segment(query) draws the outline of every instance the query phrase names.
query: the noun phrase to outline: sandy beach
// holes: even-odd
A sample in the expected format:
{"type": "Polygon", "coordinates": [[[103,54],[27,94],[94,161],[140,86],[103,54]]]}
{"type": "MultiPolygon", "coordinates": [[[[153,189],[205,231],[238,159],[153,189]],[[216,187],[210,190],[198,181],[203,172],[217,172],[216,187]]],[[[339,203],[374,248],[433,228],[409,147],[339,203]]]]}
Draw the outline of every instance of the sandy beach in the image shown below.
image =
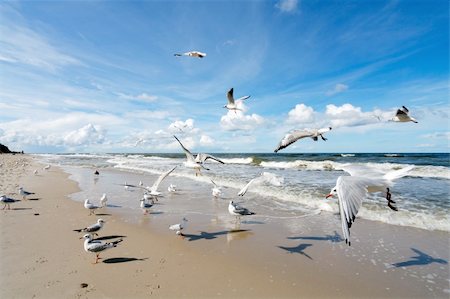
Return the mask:
{"type": "Polygon", "coordinates": [[[186,179],[177,178],[175,182],[183,192],[163,198],[153,207],[151,215],[143,215],[139,208],[134,209],[122,207],[121,194],[115,191],[109,196],[109,206],[97,212],[98,216],[90,216],[81,201],[89,194],[95,204],[106,187],[121,179],[136,182],[140,179],[153,180],[156,176],[112,170],[102,170],[99,178],[94,181],[93,169],[79,169],[70,175],[54,165],[46,172],[36,159],[27,155],[0,155],[0,192],[19,200],[17,192],[19,186],[36,193],[27,199],[12,205],[11,210],[0,211],[1,235],[1,263],[0,298],[142,298],[146,297],[177,298],[221,297],[228,298],[328,298],[332,297],[375,298],[449,298],[448,233],[396,226],[360,219],[352,229],[354,244],[348,248],[339,236],[339,226],[323,225],[323,214],[293,220],[293,228],[288,230],[289,219],[282,223],[272,222],[263,216],[248,218],[236,226],[231,216],[224,216],[221,211],[227,206],[228,200],[204,201],[209,189],[201,188],[193,195],[186,179]],[[72,231],[95,223],[99,217],[107,222],[99,235],[105,240],[116,240],[121,236],[124,240],[117,247],[101,253],[102,260],[94,265],[95,255],[83,250],[82,234],[72,231]],[[179,220],[186,203],[194,213],[188,214],[189,224],[183,239],[166,228],[179,220]],[[39,174],[32,174],[36,168],[39,174]]]}

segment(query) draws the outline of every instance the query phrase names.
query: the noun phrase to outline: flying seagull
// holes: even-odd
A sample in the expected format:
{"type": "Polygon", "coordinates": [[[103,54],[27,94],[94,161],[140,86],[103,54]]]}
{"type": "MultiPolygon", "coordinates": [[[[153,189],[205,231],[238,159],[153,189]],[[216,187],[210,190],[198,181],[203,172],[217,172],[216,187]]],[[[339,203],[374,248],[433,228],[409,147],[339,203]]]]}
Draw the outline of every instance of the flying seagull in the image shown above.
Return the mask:
{"type": "Polygon", "coordinates": [[[148,186],[144,188],[149,192],[148,194],[154,197],[161,196],[162,196],[162,193],[158,191],[158,188],[160,184],[168,175],[174,171],[177,166],[176,166],[171,169],[161,174],[151,187],[148,186]]]}
{"type": "Polygon", "coordinates": [[[401,107],[403,108],[398,109],[395,116],[391,119],[391,121],[398,122],[407,122],[411,121],[415,123],[418,123],[417,120],[409,116],[409,110],[404,106],[401,107]]]}
{"type": "Polygon", "coordinates": [[[244,96],[236,100],[234,99],[233,92],[234,91],[232,87],[227,93],[227,97],[228,101],[227,105],[223,106],[223,107],[228,109],[229,110],[234,110],[235,112],[238,110],[242,111],[242,109],[239,109],[237,104],[239,103],[237,102],[241,102],[251,97],[249,96],[244,96]]]}
{"type": "Polygon", "coordinates": [[[239,191],[238,196],[244,196],[248,190],[248,188],[252,185],[259,185],[264,183],[268,183],[275,186],[280,186],[282,185],[284,181],[283,177],[278,177],[274,174],[269,172],[263,172],[257,177],[251,180],[239,191]]]}
{"type": "Polygon", "coordinates": [[[342,229],[345,241],[350,245],[350,229],[362,204],[362,200],[366,197],[368,192],[386,192],[386,198],[388,201],[388,206],[394,210],[398,210],[390,205],[391,202],[389,188],[393,185],[393,181],[407,175],[407,173],[415,166],[408,166],[401,169],[384,173],[376,169],[361,165],[345,165],[341,168],[352,176],[339,176],[337,180],[336,185],[326,197],[327,198],[337,195],[342,229]]]}
{"type": "Polygon", "coordinates": [[[324,137],[323,138],[323,134],[331,130],[332,130],[331,126],[326,128],[316,129],[312,129],[294,130],[284,136],[282,140],[279,143],[277,147],[274,151],[275,153],[282,149],[286,148],[286,147],[300,139],[308,137],[312,138],[315,141],[317,141],[319,136],[325,141],[328,139],[324,137]]]}
{"type": "Polygon", "coordinates": [[[180,53],[176,53],[173,55],[179,57],[183,56],[187,56],[200,58],[204,58],[207,54],[202,52],[196,51],[188,51],[190,52],[180,53]]]}
{"type": "Polygon", "coordinates": [[[105,243],[98,240],[93,240],[91,234],[86,234],[80,239],[84,239],[84,250],[87,252],[91,252],[96,254],[96,259],[94,263],[95,264],[97,264],[99,259],[102,259],[98,256],[102,251],[118,246],[116,245],[124,240],[120,239],[112,242],[107,242],[105,243]]]}
{"type": "Polygon", "coordinates": [[[196,176],[201,175],[200,170],[201,172],[201,168],[203,168],[207,170],[210,170],[207,168],[203,165],[206,160],[211,159],[216,161],[222,164],[226,164],[224,162],[217,158],[211,155],[203,153],[199,153],[194,159],[194,155],[186,148],[184,146],[176,136],[173,137],[178,141],[186,155],[186,162],[184,162],[184,165],[189,168],[192,168],[196,170],[196,176]]]}

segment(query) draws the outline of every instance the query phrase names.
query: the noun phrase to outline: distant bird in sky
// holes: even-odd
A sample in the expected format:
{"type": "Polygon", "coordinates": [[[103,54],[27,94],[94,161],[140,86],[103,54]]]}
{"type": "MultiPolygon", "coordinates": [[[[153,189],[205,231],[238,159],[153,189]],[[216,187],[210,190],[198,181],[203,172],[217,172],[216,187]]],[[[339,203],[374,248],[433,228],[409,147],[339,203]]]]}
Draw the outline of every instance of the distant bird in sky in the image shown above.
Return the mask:
{"type": "Polygon", "coordinates": [[[252,185],[259,185],[264,183],[268,183],[275,186],[280,186],[284,183],[284,179],[283,177],[279,177],[272,173],[268,172],[263,172],[257,177],[251,180],[239,191],[238,196],[244,196],[248,190],[248,188],[252,185]]]}
{"type": "Polygon", "coordinates": [[[350,245],[350,229],[362,204],[362,200],[366,197],[368,192],[386,192],[386,198],[388,201],[388,205],[391,209],[396,210],[392,208],[390,196],[389,187],[393,185],[393,181],[402,177],[406,176],[409,171],[415,167],[411,166],[385,173],[373,168],[361,165],[349,165],[351,164],[340,167],[352,176],[339,176],[337,180],[336,185],[326,197],[327,198],[337,195],[342,229],[345,241],[350,245]]]}
{"type": "Polygon", "coordinates": [[[210,170],[203,165],[207,159],[211,159],[216,161],[222,164],[226,164],[224,162],[217,158],[213,156],[208,154],[200,153],[194,158],[194,156],[181,142],[175,135],[174,137],[178,142],[182,148],[186,156],[186,162],[184,162],[184,165],[189,168],[192,168],[196,170],[196,176],[201,175],[200,170],[201,172],[201,168],[208,170],[210,170]]]}
{"type": "Polygon", "coordinates": [[[79,232],[83,232],[88,233],[92,235],[97,235],[98,230],[99,231],[103,228],[103,224],[106,222],[102,219],[98,219],[96,223],[90,226],[80,229],[76,229],[73,231],[79,232]]]}
{"type": "Polygon", "coordinates": [[[250,98],[250,96],[244,96],[236,100],[234,98],[233,93],[234,91],[232,87],[227,93],[227,97],[228,103],[224,106],[223,107],[228,109],[229,110],[233,110],[236,112],[237,110],[242,111],[242,109],[238,108],[238,103],[250,98]]]}
{"type": "Polygon", "coordinates": [[[188,221],[184,216],[182,220],[180,223],[171,225],[169,227],[170,230],[175,231],[177,235],[179,235],[183,236],[182,231],[186,226],[186,224],[188,221]]]}
{"type": "Polygon", "coordinates": [[[256,214],[255,213],[250,211],[246,208],[242,207],[235,203],[231,200],[229,203],[228,208],[229,213],[234,216],[235,216],[239,221],[241,216],[252,215],[256,214]]]}
{"type": "Polygon", "coordinates": [[[327,128],[316,129],[312,129],[294,130],[286,134],[283,138],[279,143],[277,147],[274,151],[275,153],[282,149],[286,148],[287,147],[298,140],[304,138],[309,137],[316,141],[318,140],[318,136],[319,137],[323,138],[321,139],[325,141],[328,139],[323,137],[323,134],[333,129],[330,127],[325,127],[327,128]]]}
{"type": "Polygon", "coordinates": [[[10,198],[5,195],[1,195],[3,196],[0,196],[0,203],[1,201],[4,205],[5,206],[1,209],[3,210],[7,207],[8,210],[10,210],[10,204],[20,201],[21,200],[15,200],[17,199],[10,198]]]}
{"type": "Polygon", "coordinates": [[[20,187],[19,189],[19,193],[22,197],[22,199],[26,199],[27,196],[35,194],[36,193],[26,191],[22,188],[24,187],[20,187]]]}
{"type": "Polygon", "coordinates": [[[95,210],[100,208],[100,207],[95,205],[91,203],[90,203],[89,199],[86,199],[84,203],[84,207],[90,211],[90,214],[89,215],[95,214],[95,210]]]}
{"type": "Polygon", "coordinates": [[[108,199],[106,193],[103,193],[102,197],[100,199],[100,203],[102,207],[106,207],[108,199]]]}
{"type": "Polygon", "coordinates": [[[175,53],[174,56],[178,56],[179,57],[183,56],[187,56],[199,58],[204,58],[207,54],[202,52],[196,51],[188,51],[190,52],[180,53],[175,53]]]}
{"type": "Polygon", "coordinates": [[[412,121],[410,122],[418,123],[417,120],[409,116],[409,111],[405,106],[401,106],[403,107],[401,108],[396,111],[396,115],[391,119],[391,121],[398,122],[407,122],[412,121]]]}
{"type": "Polygon", "coordinates": [[[93,240],[91,234],[86,234],[80,239],[84,239],[84,250],[87,252],[91,252],[96,254],[96,259],[94,263],[95,264],[97,264],[99,259],[102,259],[98,256],[101,252],[111,248],[117,247],[117,244],[123,241],[123,239],[121,239],[111,242],[107,242],[105,243],[98,240],[93,240]]]}

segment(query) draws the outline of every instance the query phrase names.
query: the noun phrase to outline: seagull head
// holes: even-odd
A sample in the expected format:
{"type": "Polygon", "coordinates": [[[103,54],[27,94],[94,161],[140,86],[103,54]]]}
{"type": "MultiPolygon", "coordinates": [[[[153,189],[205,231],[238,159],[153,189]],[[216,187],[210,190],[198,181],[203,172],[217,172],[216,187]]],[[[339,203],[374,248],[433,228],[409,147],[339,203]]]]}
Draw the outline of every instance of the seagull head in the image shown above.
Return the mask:
{"type": "Polygon", "coordinates": [[[326,197],[328,199],[330,197],[332,197],[337,194],[337,187],[335,186],[326,197]]]}
{"type": "Polygon", "coordinates": [[[92,240],[92,236],[89,234],[85,234],[84,236],[79,239],[82,239],[91,241],[92,240]]]}
{"type": "Polygon", "coordinates": [[[102,224],[106,222],[102,219],[98,219],[97,222],[100,224],[102,224]]]}

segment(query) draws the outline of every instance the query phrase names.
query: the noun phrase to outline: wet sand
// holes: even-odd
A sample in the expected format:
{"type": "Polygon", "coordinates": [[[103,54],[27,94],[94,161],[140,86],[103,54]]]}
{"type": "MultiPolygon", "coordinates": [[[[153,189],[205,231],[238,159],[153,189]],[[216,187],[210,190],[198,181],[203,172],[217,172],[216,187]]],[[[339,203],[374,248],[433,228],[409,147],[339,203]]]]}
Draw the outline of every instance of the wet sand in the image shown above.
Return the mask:
{"type": "MultiPolygon", "coordinates": [[[[251,206],[258,214],[242,220],[240,224],[226,212],[228,202],[235,190],[225,190],[226,199],[211,200],[209,186],[174,176],[169,183],[175,183],[181,191],[160,199],[149,215],[143,215],[138,206],[141,191],[126,191],[117,183],[124,182],[136,183],[140,180],[150,184],[157,175],[130,173],[114,170],[100,170],[100,177],[94,177],[92,168],[73,170],[72,178],[79,180],[79,185],[56,166],[47,171],[30,156],[0,155],[1,171],[0,192],[18,199],[17,190],[19,185],[37,194],[29,199],[12,205],[12,210],[0,211],[1,227],[1,265],[0,298],[107,298],[180,297],[271,298],[368,297],[449,298],[449,233],[395,226],[359,219],[352,228],[353,245],[349,247],[341,240],[337,216],[323,214],[291,219],[272,219],[264,212],[264,207],[251,206]],[[100,217],[106,221],[100,237],[123,236],[124,241],[117,247],[102,253],[100,263],[93,265],[96,256],[84,252],[81,234],[72,230],[92,224],[100,217]],[[87,196],[96,204],[103,192],[109,193],[108,207],[99,211],[97,216],[88,216],[89,212],[83,208],[82,200],[87,196]],[[167,226],[179,221],[184,214],[189,220],[184,239],[175,235],[167,226]],[[38,175],[33,174],[34,169],[40,170],[38,175]]],[[[160,189],[165,191],[169,182],[163,182],[160,189]]]]}

